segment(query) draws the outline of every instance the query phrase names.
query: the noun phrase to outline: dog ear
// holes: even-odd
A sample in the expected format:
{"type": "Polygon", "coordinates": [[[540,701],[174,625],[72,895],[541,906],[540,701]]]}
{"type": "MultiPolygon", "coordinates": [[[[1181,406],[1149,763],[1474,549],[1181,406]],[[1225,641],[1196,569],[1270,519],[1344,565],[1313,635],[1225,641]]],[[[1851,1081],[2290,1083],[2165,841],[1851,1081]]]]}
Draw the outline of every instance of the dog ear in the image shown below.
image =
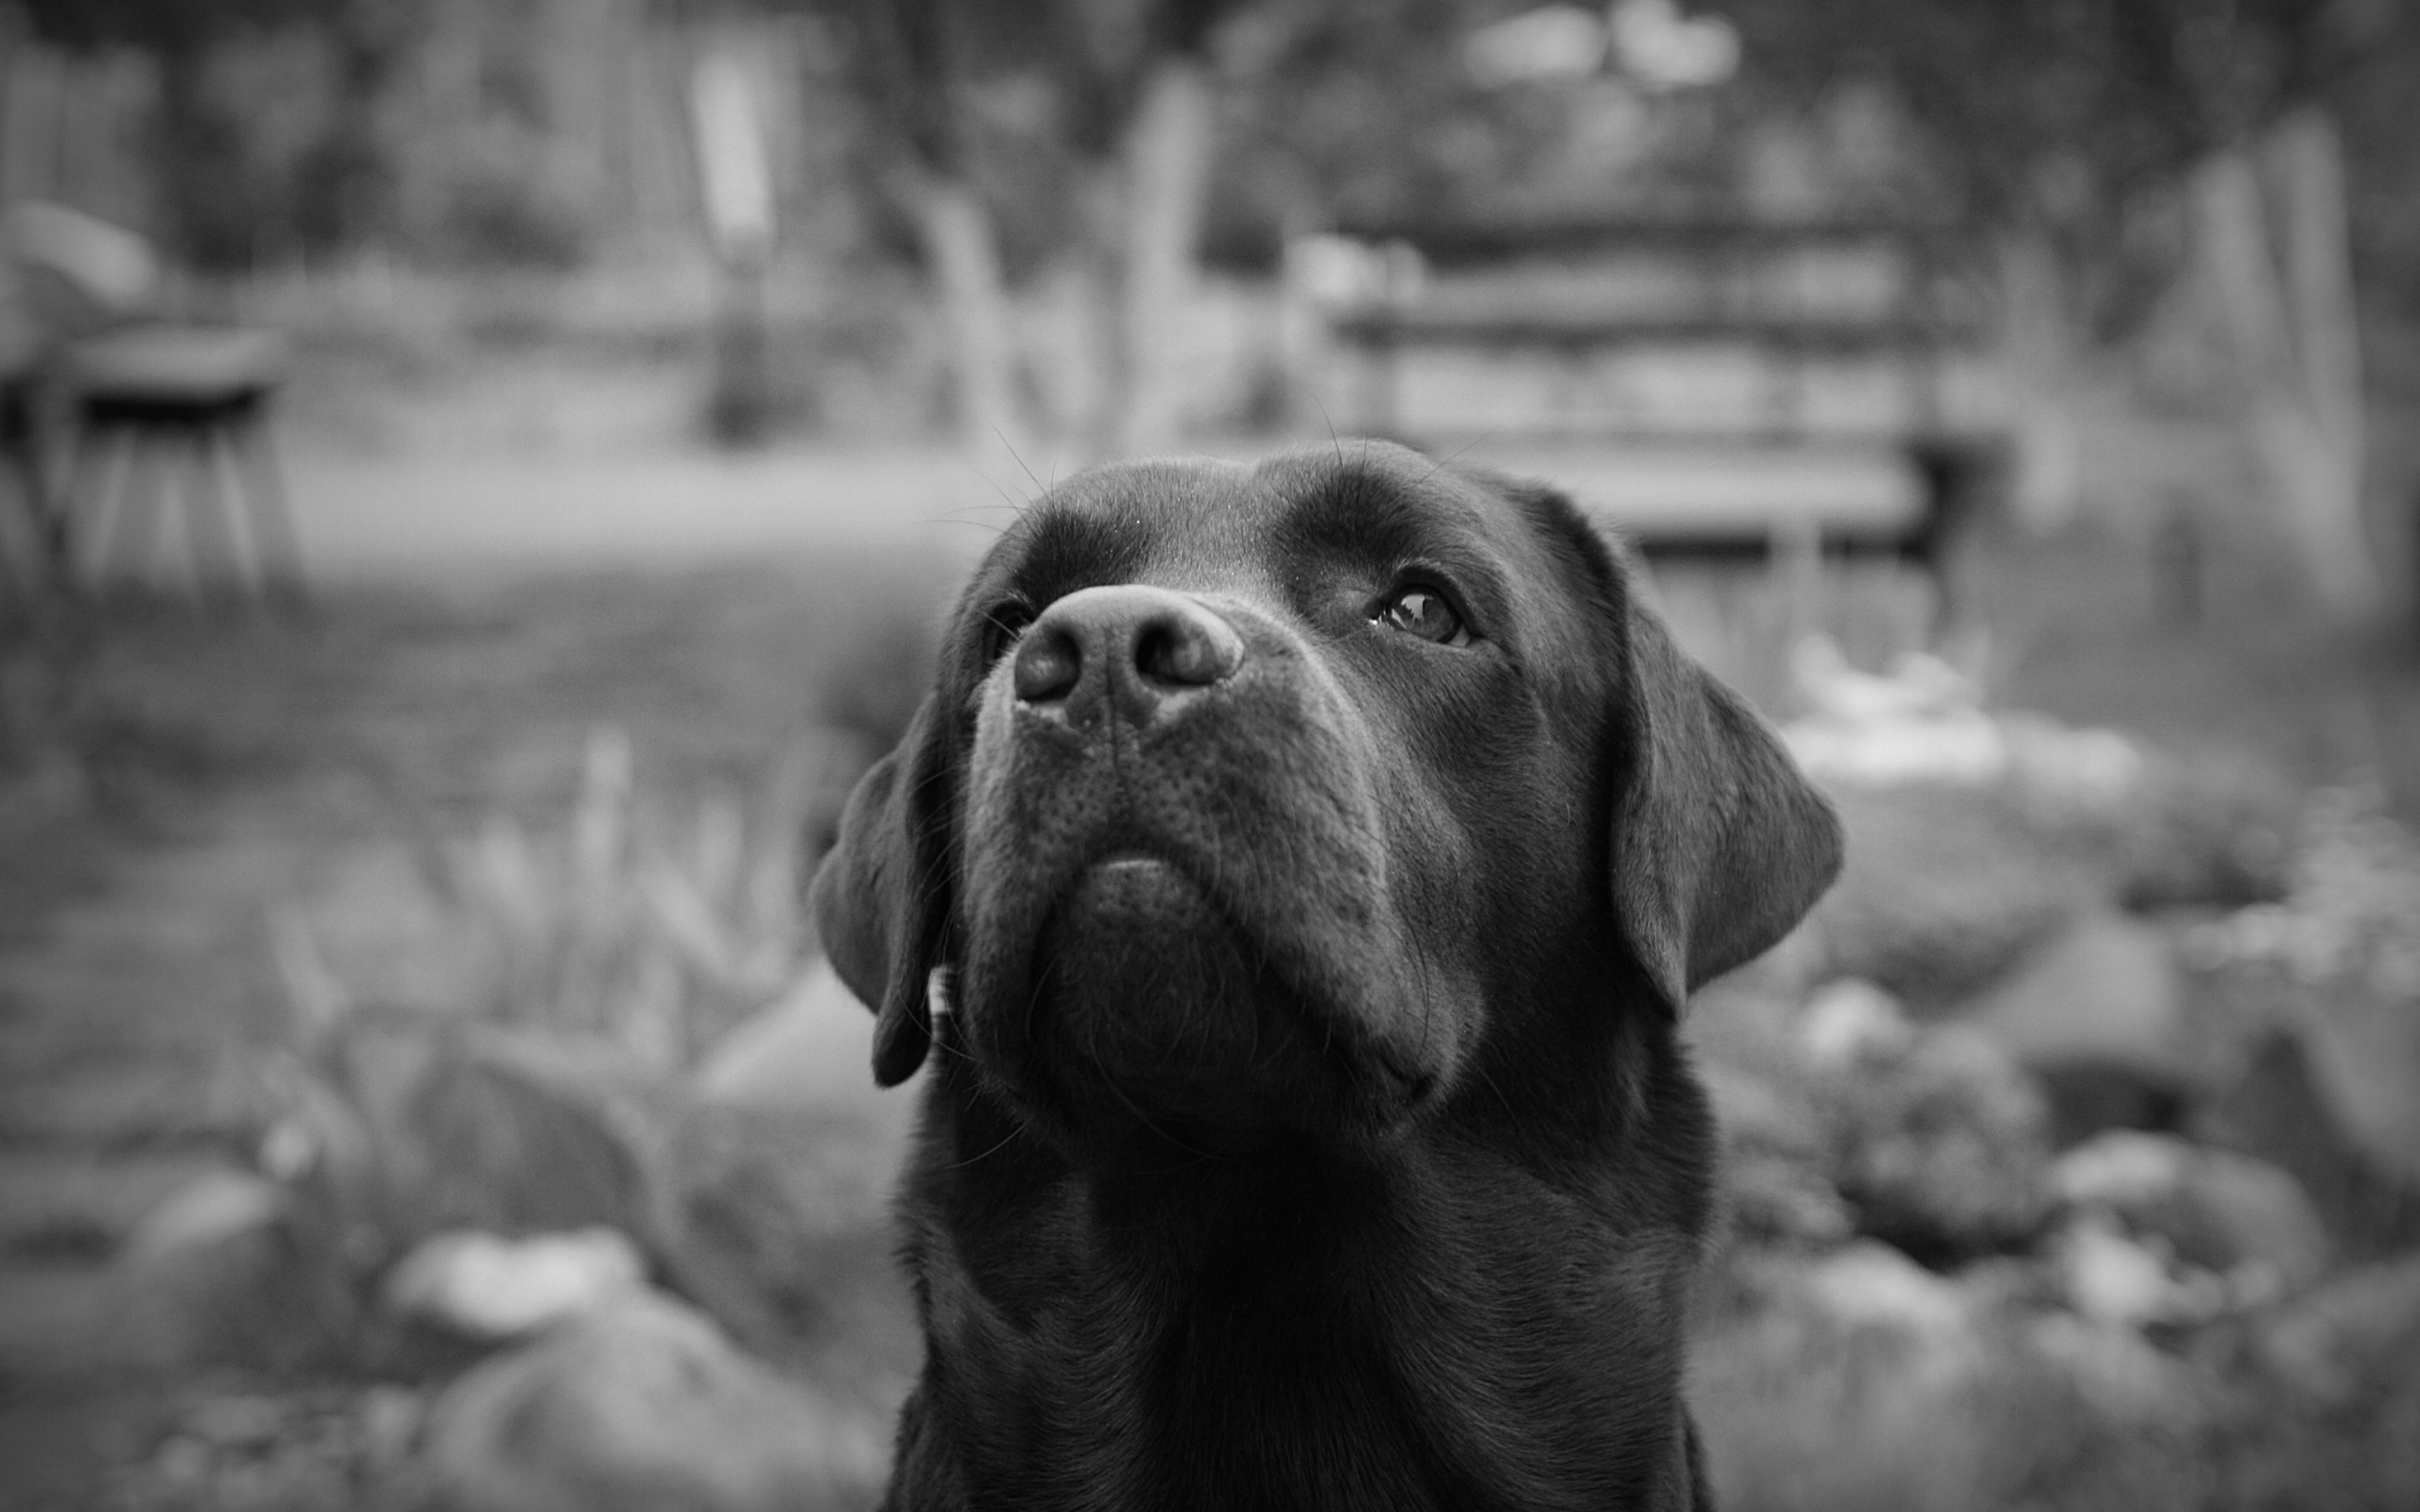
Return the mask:
{"type": "Polygon", "coordinates": [[[1625,616],[1627,770],[1615,812],[1611,856],[1613,903],[1629,944],[1657,988],[1676,1011],[1697,986],[1758,955],[1784,937],[1828,887],[1840,869],[1842,841],[1837,815],[1764,722],[1735,695],[1680,651],[1652,611],[1629,595],[1625,616]]]}
{"type": "Polygon", "coordinates": [[[817,869],[810,888],[810,908],[822,945],[841,980],[877,1013],[873,1064],[876,1084],[888,1088],[903,1082],[924,1063],[931,1040],[930,972],[942,963],[950,908],[945,833],[949,765],[938,699],[927,695],[899,744],[866,773],[850,795],[835,847],[817,869]]]}

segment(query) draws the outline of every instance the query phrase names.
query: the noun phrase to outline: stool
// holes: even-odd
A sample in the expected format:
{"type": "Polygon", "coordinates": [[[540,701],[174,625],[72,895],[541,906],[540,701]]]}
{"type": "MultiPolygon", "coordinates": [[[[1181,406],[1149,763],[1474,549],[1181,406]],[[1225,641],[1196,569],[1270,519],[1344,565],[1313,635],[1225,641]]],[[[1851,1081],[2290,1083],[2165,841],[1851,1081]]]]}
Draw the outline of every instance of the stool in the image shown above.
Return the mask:
{"type": "Polygon", "coordinates": [[[41,593],[52,555],[53,526],[42,484],[31,380],[24,371],[0,375],[0,487],[15,496],[15,505],[0,512],[0,601],[29,600],[41,593]]]}
{"type": "Polygon", "coordinates": [[[158,566],[161,529],[175,499],[182,503],[183,534],[197,580],[206,589],[217,577],[230,578],[240,593],[304,596],[302,562],[286,496],[267,432],[268,404],[284,376],[284,345],[275,333],[252,329],[147,324],[122,328],[77,343],[65,352],[61,367],[71,397],[76,434],[60,502],[61,550],[74,569],[92,578],[103,576],[113,555],[130,574],[144,575],[158,566]],[[116,474],[87,492],[88,472],[104,451],[114,447],[116,474]],[[221,486],[222,464],[234,482],[233,504],[221,486]]]}

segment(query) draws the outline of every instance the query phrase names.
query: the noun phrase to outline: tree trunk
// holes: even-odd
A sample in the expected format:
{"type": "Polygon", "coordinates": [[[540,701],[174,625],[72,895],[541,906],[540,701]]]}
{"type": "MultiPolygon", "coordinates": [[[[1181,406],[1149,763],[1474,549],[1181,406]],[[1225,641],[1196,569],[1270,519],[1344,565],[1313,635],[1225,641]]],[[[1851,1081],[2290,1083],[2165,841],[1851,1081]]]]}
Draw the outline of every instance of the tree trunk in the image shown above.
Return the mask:
{"type": "Polygon", "coordinates": [[[2384,609],[2384,588],[2363,521],[2365,429],[2356,308],[2351,280],[2342,149],[2333,123],[2317,108],[2305,108],[2274,126],[2257,151],[2232,150],[2203,165],[2193,188],[2202,246],[2246,382],[2251,438],[2291,538],[2325,606],[2340,619],[2356,622],[2375,618],[2384,609]]]}
{"type": "Polygon", "coordinates": [[[2021,235],[2005,246],[2002,257],[2005,341],[2017,411],[2012,506],[2018,523],[2028,530],[2044,534],[2069,523],[2080,510],[2082,486],[2082,444],[2073,387],[2079,377],[2073,326],[2056,250],[2044,237],[2021,235]]]}
{"type": "Polygon", "coordinates": [[[920,183],[914,196],[926,260],[938,284],[950,339],[955,416],[961,441],[978,455],[1019,446],[1023,437],[1013,400],[1013,355],[1007,291],[991,214],[970,183],[953,177],[932,175],[920,183]]]}
{"type": "Polygon", "coordinates": [[[1179,439],[1184,394],[1186,318],[1196,284],[1196,259],[1214,143],[1216,104],[1210,70],[1201,59],[1180,54],[1155,63],[1125,139],[1124,263],[1120,312],[1121,382],[1112,391],[1123,396],[1112,431],[1113,449],[1128,455],[1164,449],[1179,439]]]}

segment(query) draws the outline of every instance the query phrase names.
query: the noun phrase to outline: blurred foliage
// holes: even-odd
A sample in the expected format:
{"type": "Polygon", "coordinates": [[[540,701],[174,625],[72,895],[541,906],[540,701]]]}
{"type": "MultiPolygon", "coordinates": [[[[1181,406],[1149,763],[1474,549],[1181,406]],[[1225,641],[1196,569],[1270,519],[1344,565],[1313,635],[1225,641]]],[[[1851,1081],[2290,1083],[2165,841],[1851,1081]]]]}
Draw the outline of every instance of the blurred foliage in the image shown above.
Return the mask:
{"type": "MultiPolygon", "coordinates": [[[[919,256],[908,191],[919,175],[944,170],[975,182],[993,213],[1012,283],[1103,238],[1122,140],[1154,62],[1179,55],[1203,60],[1219,80],[1222,120],[1201,251],[1212,264],[1266,271],[1288,233],[1335,224],[1512,213],[1736,210],[1761,140],[1824,160],[1823,191],[1833,212],[1893,214],[1988,231],[2015,222],[2049,231],[2095,279],[2091,297],[2105,324],[2120,327],[2145,311],[2179,258],[2183,229],[2159,192],[2211,148],[2241,140],[2293,103],[2324,98],[2342,112],[2370,192],[2356,202],[2373,265],[2383,243],[2420,255],[2420,200],[2394,120],[2420,61],[2415,9],[2387,0],[2078,0],[2014,7],[1986,0],[1737,0],[1710,8],[1738,27],[1745,48],[1740,77],[1720,89],[1655,93],[1611,74],[1484,89],[1463,64],[1461,40],[1525,6],[1510,0],[647,0],[648,23],[682,34],[768,21],[794,28],[812,130],[831,138],[799,172],[840,177],[856,251],[895,265],[919,256]]],[[[457,258],[559,267],[580,261],[611,229],[568,202],[543,145],[553,122],[538,77],[564,45],[532,0],[495,0],[469,23],[439,0],[31,0],[37,34],[72,48],[134,48],[158,60],[165,231],[188,258],[223,266],[370,244],[457,258]],[[478,33],[482,120],[437,142],[399,106],[436,39],[468,25],[478,33]],[[406,160],[448,154],[442,215],[405,212],[406,160]]]]}
{"type": "Polygon", "coordinates": [[[2207,153],[2250,142],[2260,129],[2301,103],[2324,102],[2349,118],[2352,150],[2366,180],[2409,180],[2408,129],[2376,115],[2380,86],[2403,99],[2420,70],[2420,11],[2396,0],[2069,0],[2011,6],[1991,0],[1731,0],[1720,8],[1744,36],[1747,83],[1780,110],[1812,112],[1849,83],[1879,91],[1912,128],[1928,212],[1979,230],[2016,225],[2048,235],[2072,266],[2091,277],[2091,315],[2113,335],[2140,318],[2182,254],[2182,227],[2158,198],[2207,153]]]}
{"type": "MultiPolygon", "coordinates": [[[[637,794],[628,734],[607,727],[590,736],[579,795],[558,833],[536,832],[498,816],[473,836],[445,843],[430,874],[441,952],[453,965],[450,1001],[424,1005],[505,1025],[596,1040],[656,1072],[675,1071],[722,1030],[780,994],[797,971],[807,946],[799,907],[802,832],[826,828],[855,753],[803,742],[775,769],[757,803],[709,800],[687,825],[666,824],[637,794]]],[[[335,1020],[364,995],[322,961],[308,917],[297,909],[278,919],[279,955],[290,995],[305,1023],[335,1020]]]]}
{"type": "Polygon", "coordinates": [[[233,266],[258,260],[265,232],[285,223],[299,244],[319,249],[383,231],[390,166],[377,121],[377,107],[435,10],[433,0],[31,0],[26,8],[37,35],[77,50],[125,48],[149,55],[159,67],[160,94],[152,133],[165,228],[182,254],[204,266],[233,266]],[[322,54],[313,129],[287,161],[274,162],[261,124],[282,112],[262,110],[263,95],[232,86],[224,72],[230,47],[300,37],[322,54]]]}

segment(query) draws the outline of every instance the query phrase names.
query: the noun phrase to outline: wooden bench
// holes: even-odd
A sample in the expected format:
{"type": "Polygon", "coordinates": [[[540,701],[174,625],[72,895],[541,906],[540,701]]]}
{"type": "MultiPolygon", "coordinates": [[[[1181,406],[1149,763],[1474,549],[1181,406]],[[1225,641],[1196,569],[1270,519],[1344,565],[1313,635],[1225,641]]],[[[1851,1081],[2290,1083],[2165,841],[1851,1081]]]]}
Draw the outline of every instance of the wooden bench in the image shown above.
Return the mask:
{"type": "Polygon", "coordinates": [[[1394,280],[1328,311],[1327,333],[1345,369],[1335,423],[1555,480],[1633,539],[1651,560],[1761,561],[1783,556],[1874,556],[1916,566],[1935,584],[1936,615],[1947,611],[1949,545],[1997,469],[1990,343],[1976,294],[1944,234],[1895,223],[1562,219],[1482,224],[1363,222],[1343,228],[1357,241],[1413,249],[1425,277],[1394,280]]]}

